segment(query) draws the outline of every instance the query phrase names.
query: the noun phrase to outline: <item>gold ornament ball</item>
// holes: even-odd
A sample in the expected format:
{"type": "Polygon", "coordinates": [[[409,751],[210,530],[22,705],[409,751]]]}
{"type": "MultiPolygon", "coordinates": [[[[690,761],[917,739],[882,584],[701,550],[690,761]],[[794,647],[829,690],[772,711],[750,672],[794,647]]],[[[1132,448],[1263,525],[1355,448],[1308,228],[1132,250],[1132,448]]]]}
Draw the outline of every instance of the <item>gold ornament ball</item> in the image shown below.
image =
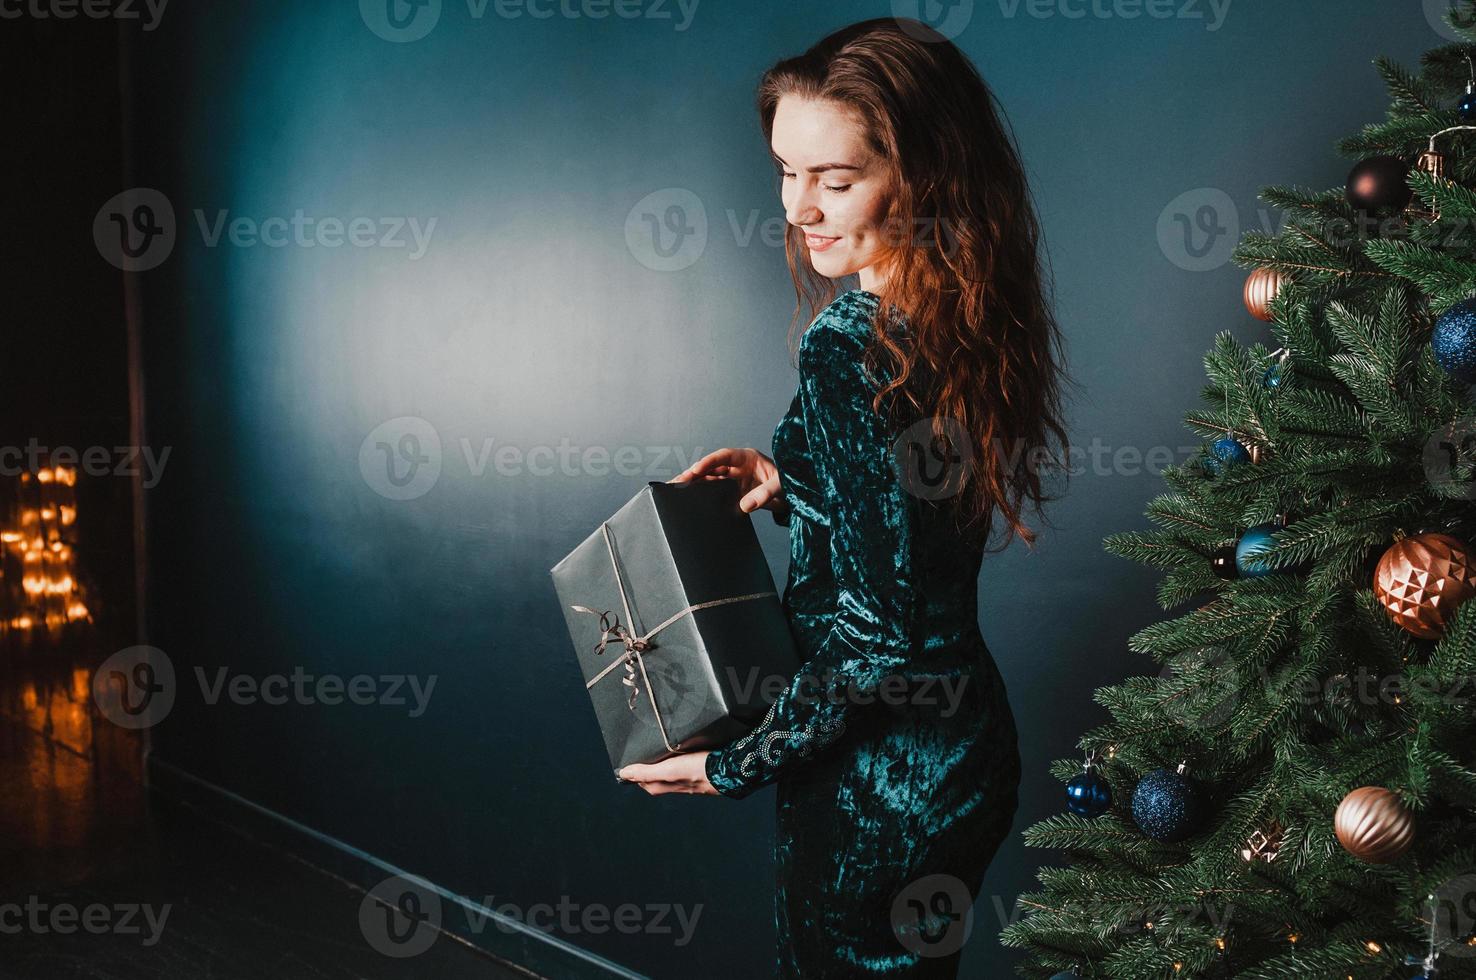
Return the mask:
{"type": "Polygon", "coordinates": [[[1257,268],[1250,274],[1245,283],[1243,297],[1246,306],[1251,315],[1265,322],[1271,322],[1273,318],[1270,312],[1270,304],[1282,287],[1285,280],[1281,273],[1268,268],[1257,268]]]}
{"type": "Polygon", "coordinates": [[[1336,810],[1334,820],[1335,833],[1341,845],[1354,857],[1371,864],[1384,864],[1394,861],[1406,852],[1413,840],[1414,832],[1413,815],[1392,791],[1378,786],[1366,786],[1353,791],[1346,796],[1336,810]]]}
{"type": "Polygon", "coordinates": [[[1452,536],[1437,531],[1403,537],[1391,546],[1378,561],[1373,587],[1376,596],[1394,622],[1409,632],[1423,639],[1437,639],[1442,636],[1456,606],[1476,593],[1476,566],[1465,544],[1452,536]]]}

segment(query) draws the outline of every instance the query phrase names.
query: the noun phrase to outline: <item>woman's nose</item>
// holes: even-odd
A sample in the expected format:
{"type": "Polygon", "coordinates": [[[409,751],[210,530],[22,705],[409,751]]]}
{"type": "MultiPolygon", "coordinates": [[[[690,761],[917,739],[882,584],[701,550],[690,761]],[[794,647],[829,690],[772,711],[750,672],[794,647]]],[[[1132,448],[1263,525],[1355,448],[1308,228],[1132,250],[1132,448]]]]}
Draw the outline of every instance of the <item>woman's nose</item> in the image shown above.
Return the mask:
{"type": "Polygon", "coordinates": [[[819,209],[815,204],[814,191],[800,189],[795,192],[786,210],[786,218],[789,223],[796,225],[812,224],[818,221],[821,216],[819,209]]]}

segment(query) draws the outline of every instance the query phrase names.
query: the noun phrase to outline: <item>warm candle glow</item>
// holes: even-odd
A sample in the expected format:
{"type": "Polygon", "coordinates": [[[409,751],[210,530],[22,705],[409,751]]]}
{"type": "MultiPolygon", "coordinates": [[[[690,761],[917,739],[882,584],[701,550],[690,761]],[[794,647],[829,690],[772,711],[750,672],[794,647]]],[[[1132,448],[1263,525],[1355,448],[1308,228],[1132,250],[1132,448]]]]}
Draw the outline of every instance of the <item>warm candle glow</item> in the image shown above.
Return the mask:
{"type": "Polygon", "coordinates": [[[76,469],[57,466],[20,475],[20,485],[32,484],[22,491],[11,515],[0,514],[0,519],[18,520],[18,526],[0,529],[0,545],[9,546],[25,568],[18,581],[13,577],[7,582],[0,568],[0,586],[9,586],[0,596],[0,624],[16,630],[30,630],[42,627],[59,629],[71,623],[92,621],[81,583],[75,578],[72,532],[62,529],[74,526],[78,515],[73,494],[67,489],[76,485],[76,469]]]}

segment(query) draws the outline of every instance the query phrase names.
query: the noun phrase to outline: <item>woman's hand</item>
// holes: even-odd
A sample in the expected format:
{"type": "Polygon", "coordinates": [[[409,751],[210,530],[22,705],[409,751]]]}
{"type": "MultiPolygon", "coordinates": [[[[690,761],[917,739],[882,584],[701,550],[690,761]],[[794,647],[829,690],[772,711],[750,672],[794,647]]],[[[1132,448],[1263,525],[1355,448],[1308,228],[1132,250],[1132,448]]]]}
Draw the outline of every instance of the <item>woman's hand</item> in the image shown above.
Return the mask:
{"type": "Polygon", "coordinates": [[[708,454],[668,482],[684,482],[694,478],[713,479],[730,478],[738,480],[744,494],[740,501],[740,508],[746,513],[762,506],[782,515],[789,510],[789,504],[782,494],[778,469],[772,459],[752,448],[724,448],[708,454]]]}
{"type": "Polygon", "coordinates": [[[681,793],[703,795],[720,795],[707,779],[705,765],[708,751],[679,754],[654,764],[632,764],[619,769],[616,775],[625,781],[637,783],[650,795],[660,795],[670,793],[681,793]]]}

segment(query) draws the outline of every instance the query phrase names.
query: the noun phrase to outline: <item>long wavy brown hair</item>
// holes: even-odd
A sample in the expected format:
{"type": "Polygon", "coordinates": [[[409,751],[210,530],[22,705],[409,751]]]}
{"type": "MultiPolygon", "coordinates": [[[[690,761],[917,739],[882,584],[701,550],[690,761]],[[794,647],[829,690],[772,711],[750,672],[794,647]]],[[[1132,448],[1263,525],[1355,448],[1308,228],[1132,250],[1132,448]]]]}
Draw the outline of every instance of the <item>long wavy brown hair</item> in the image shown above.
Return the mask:
{"type": "MultiPolygon", "coordinates": [[[[962,530],[986,544],[996,508],[1008,526],[1000,551],[1018,534],[1033,550],[1036,535],[1020,517],[1027,500],[1043,518],[1042,470],[1059,463],[1047,439],[1067,443],[1060,416],[1061,341],[1038,248],[1039,224],[1014,139],[1001,122],[1003,111],[974,66],[949,40],[918,20],[879,17],[840,29],[800,55],[780,61],[763,75],[756,97],[765,137],[771,142],[776,107],[784,95],[839,103],[857,112],[873,150],[887,162],[889,206],[883,228],[910,231],[884,239],[888,272],[865,361],[872,374],[884,357],[892,379],[875,395],[874,410],[931,418],[933,435],[952,442],[967,435],[970,447],[951,447],[957,458],[972,460],[955,509],[962,530]],[[887,325],[892,310],[904,312],[910,336],[899,342],[887,325]]],[[[809,321],[839,293],[838,284],[814,272],[801,228],[786,228],[786,252],[798,299],[789,348],[796,354],[796,326],[809,321]]]]}

